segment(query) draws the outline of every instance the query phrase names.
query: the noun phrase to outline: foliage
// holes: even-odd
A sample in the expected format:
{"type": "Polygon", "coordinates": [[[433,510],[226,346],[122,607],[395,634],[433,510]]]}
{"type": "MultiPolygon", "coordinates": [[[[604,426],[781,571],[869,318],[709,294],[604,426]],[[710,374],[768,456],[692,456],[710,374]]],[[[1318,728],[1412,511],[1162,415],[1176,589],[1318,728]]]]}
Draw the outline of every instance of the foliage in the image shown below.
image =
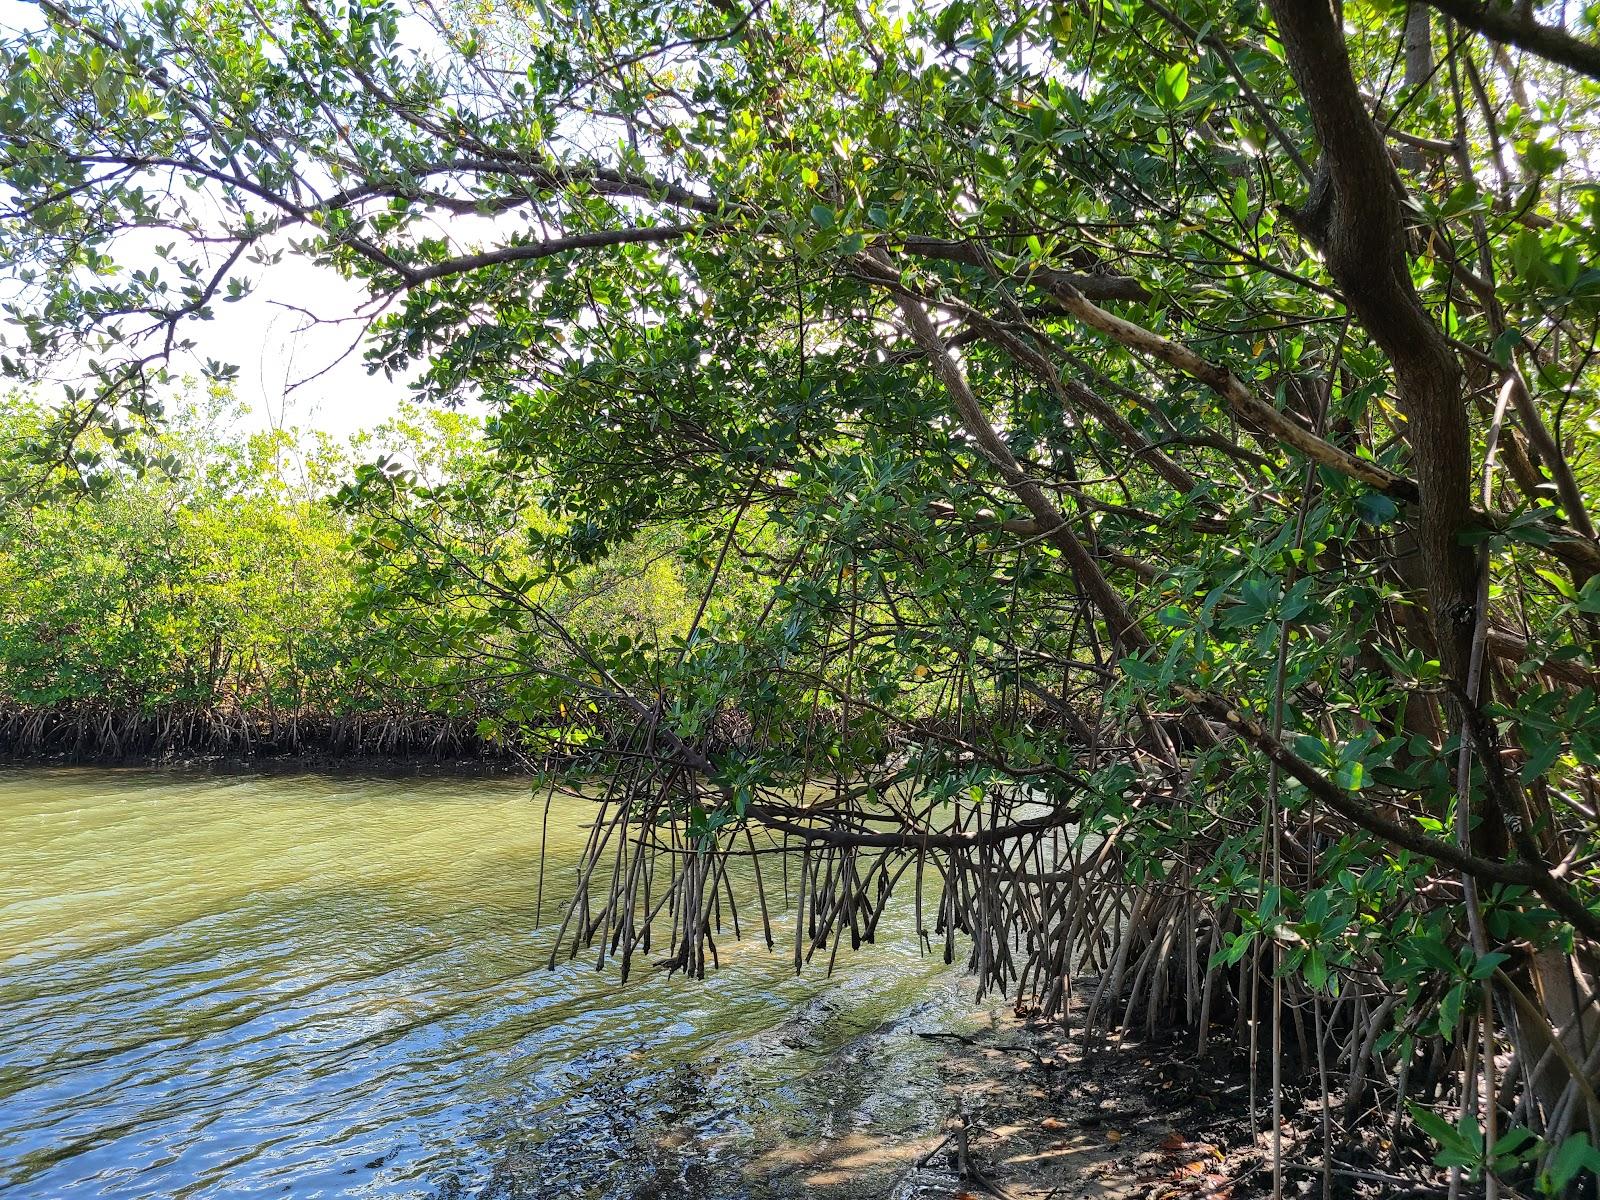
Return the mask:
{"type": "MultiPolygon", "coordinates": [[[[283,435],[266,435],[231,444],[211,440],[197,414],[170,427],[161,440],[163,450],[191,464],[183,475],[122,473],[105,479],[91,503],[6,504],[0,530],[0,611],[4,659],[0,674],[7,700],[23,706],[53,706],[92,702],[120,709],[211,708],[234,704],[253,710],[299,710],[333,703],[352,647],[340,619],[352,586],[351,572],[340,551],[344,532],[323,503],[292,492],[274,462],[287,449],[283,435]]],[[[13,399],[3,414],[7,423],[31,420],[38,406],[13,399]]]]}
{"type": "MultiPolygon", "coordinates": [[[[5,47],[3,244],[19,285],[6,368],[22,378],[71,377],[61,418],[31,440],[53,479],[93,486],[149,459],[140,442],[169,371],[213,311],[290,253],[357,283],[374,298],[366,361],[433,402],[483,401],[494,414],[468,468],[442,485],[363,470],[341,503],[382,526],[354,538],[367,604],[405,616],[389,671],[469,712],[481,687],[509,688],[511,719],[552,711],[632,732],[619,762],[618,819],[672,854],[674,964],[702,969],[717,897],[715,861],[761,832],[827,862],[801,941],[868,937],[892,875],[943,879],[936,930],[970,932],[979,978],[1061,1004],[1080,960],[1104,967],[1091,1018],[1124,993],[1207,1024],[1217,989],[1230,989],[1239,1030],[1328,1003],[1330,1041],[1354,1083],[1378,1075],[1393,1110],[1415,1077],[1462,1109],[1448,1165],[1566,1186],[1591,1144],[1565,1135],[1593,1122],[1596,750],[1600,737],[1600,548],[1593,525],[1600,218],[1588,136],[1597,110],[1591,19],[1461,4],[1318,4],[953,1],[936,7],[492,2],[444,11],[398,0],[50,4],[46,27],[5,47]],[[629,556],[671,551],[698,574],[657,576],[649,605],[610,601],[649,629],[575,632],[559,588],[623,595],[629,556]],[[1539,1143],[1497,1132],[1513,1109],[1539,1143]],[[1497,1082],[1504,1044],[1524,1057],[1497,1082]]],[[[639,868],[579,918],[573,936],[630,954],[650,941],[650,872],[639,868]]]]}
{"type": "MultiPolygon", "coordinates": [[[[574,748],[559,727],[539,741],[533,727],[551,727],[556,708],[529,695],[521,678],[532,664],[562,665],[567,656],[535,635],[513,636],[502,619],[483,628],[481,595],[471,592],[444,604],[433,589],[420,601],[399,545],[428,525],[430,552],[483,566],[494,553],[509,569],[526,569],[525,525],[519,516],[496,526],[455,513],[447,523],[419,497],[468,490],[484,454],[477,421],[456,414],[407,412],[343,447],[283,430],[243,437],[225,432],[227,395],[182,408],[147,445],[177,469],[136,472],[123,465],[101,472],[93,496],[84,499],[25,490],[39,478],[16,455],[5,459],[17,490],[0,509],[0,701],[15,712],[14,733],[39,714],[87,713],[170,718],[149,749],[215,749],[217,733],[172,725],[173,714],[238,717],[261,739],[278,745],[286,722],[292,731],[282,749],[297,748],[297,723],[380,716],[477,730],[482,740],[525,750],[574,748]],[[358,471],[378,472],[392,490],[389,505],[340,506],[333,489],[358,471]],[[464,666],[452,635],[468,627],[482,628],[473,661],[515,655],[520,667],[464,681],[464,666]],[[399,486],[431,475],[433,488],[399,486]],[[375,454],[383,466],[356,466],[375,454]]],[[[650,571],[621,573],[616,563],[599,563],[569,585],[548,584],[540,594],[579,635],[656,632],[682,609],[683,585],[669,546],[650,571]]],[[[13,396],[0,409],[0,422],[26,436],[52,415],[35,401],[13,396]]],[[[128,748],[119,741],[85,748],[109,753],[128,748]]]]}

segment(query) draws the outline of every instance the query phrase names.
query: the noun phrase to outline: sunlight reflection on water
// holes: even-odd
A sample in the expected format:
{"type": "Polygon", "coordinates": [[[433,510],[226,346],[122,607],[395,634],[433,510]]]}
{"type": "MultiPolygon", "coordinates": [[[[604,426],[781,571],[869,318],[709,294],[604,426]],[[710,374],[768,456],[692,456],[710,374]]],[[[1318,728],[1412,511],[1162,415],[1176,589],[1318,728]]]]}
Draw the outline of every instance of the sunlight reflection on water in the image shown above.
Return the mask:
{"type": "Polygon", "coordinates": [[[912,1029],[951,1026],[971,1005],[958,976],[917,952],[905,910],[886,922],[879,945],[841,955],[831,980],[820,962],[796,979],[785,947],[769,955],[756,939],[721,947],[725,968],[700,985],[646,970],[624,989],[590,960],[543,968],[590,810],[576,801],[552,811],[543,929],[534,920],[541,806],[520,781],[29,770],[0,773],[0,1196],[11,1198],[288,1196],[490,1198],[572,1195],[635,1197],[781,1196],[804,1191],[804,1169],[751,1171],[750,1162],[799,1163],[811,1147],[864,1132],[887,1139],[926,1132],[946,1113],[937,1057],[912,1029]]]}

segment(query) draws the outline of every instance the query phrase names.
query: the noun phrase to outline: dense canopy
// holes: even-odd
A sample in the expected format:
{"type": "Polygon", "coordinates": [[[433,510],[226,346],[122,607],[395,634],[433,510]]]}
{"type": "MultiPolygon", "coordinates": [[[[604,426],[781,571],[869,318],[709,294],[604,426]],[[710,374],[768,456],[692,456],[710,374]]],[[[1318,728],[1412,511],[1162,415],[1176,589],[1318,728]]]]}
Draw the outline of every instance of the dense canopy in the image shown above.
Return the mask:
{"type": "Polygon", "coordinates": [[[429,656],[527,665],[524,710],[592,713],[614,775],[567,938],[630,963],[655,936],[692,972],[713,957],[725,858],[782,843],[801,857],[795,959],[866,937],[891,890],[915,888],[929,938],[963,933],[977,975],[1061,1011],[1080,970],[1095,979],[1088,1021],[1237,1022],[1251,1037],[1326,1041],[1351,1084],[1344,1115],[1415,1110],[1446,1166],[1555,1192],[1598,1156],[1597,1039],[1600,550],[1595,531],[1600,205],[1594,161],[1600,52],[1590,10],[1548,4],[1068,0],[1042,6],[964,0],[928,7],[780,0],[640,3],[40,0],[41,27],[6,44],[0,118],[0,236],[11,280],[6,371],[60,391],[59,419],[28,438],[19,480],[93,490],[130,471],[183,469],[147,448],[171,382],[197,366],[225,381],[205,321],[293,258],[340,277],[349,310],[370,368],[442,405],[481,400],[491,413],[484,458],[440,485],[382,464],[363,470],[343,502],[389,505],[395,526],[357,545],[429,656]],[[573,627],[542,600],[550,583],[669,530],[705,584],[691,617],[665,640],[573,627]],[[533,509],[513,541],[465,563],[441,531],[533,509]]]}

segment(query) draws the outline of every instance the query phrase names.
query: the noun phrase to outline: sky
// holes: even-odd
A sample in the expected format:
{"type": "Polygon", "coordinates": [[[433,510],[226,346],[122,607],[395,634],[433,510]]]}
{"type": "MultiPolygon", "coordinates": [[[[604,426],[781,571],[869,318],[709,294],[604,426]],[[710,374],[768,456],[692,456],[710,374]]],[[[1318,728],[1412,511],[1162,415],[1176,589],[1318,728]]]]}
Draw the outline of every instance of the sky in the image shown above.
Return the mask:
{"type": "Polygon", "coordinates": [[[349,351],[361,329],[356,325],[315,324],[300,309],[331,319],[348,316],[366,295],[331,272],[314,267],[302,259],[287,256],[275,266],[255,273],[256,291],[241,301],[215,305],[216,319],[186,326],[199,354],[236,365],[240,369],[235,389],[242,407],[249,409],[238,418],[241,429],[292,428],[318,429],[342,438],[373,426],[392,414],[408,390],[404,382],[368,374],[359,347],[349,351]]]}

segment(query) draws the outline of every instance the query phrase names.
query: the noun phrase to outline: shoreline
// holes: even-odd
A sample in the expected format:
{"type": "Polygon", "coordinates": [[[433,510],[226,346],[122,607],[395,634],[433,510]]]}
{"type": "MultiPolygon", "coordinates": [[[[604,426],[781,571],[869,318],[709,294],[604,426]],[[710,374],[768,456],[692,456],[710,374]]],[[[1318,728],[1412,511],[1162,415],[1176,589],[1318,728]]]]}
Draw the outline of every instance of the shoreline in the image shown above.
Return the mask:
{"type": "MultiPolygon", "coordinates": [[[[961,1197],[1024,1200],[1076,1197],[1086,1200],[1244,1200],[1271,1190],[1262,1186],[1270,1162],[1250,1126],[1247,1075],[1219,1038],[1198,1055],[1192,1037],[1167,1035],[1085,1044],[1081,1030],[1017,1015],[1012,1009],[975,1036],[934,1031],[916,1033],[942,1046],[951,1115],[937,1131],[879,1148],[884,1159],[900,1162],[887,1195],[893,1200],[957,1200],[961,1197]]],[[[824,1146],[811,1167],[821,1169],[829,1156],[824,1146]]]]}
{"type": "MultiPolygon", "coordinates": [[[[537,775],[553,770],[582,770],[622,746],[630,728],[603,722],[595,729],[546,722],[536,744],[525,744],[515,729],[503,731],[494,718],[459,718],[416,712],[309,713],[294,714],[170,706],[150,711],[96,706],[34,707],[0,699],[0,766],[73,766],[279,770],[278,763],[290,763],[290,770],[408,774],[420,769],[463,775],[537,775]]],[[[743,714],[724,714],[706,738],[707,752],[760,746],[743,714]]],[[[938,722],[908,731],[915,737],[941,737],[948,733],[938,722]]]]}
{"type": "Polygon", "coordinates": [[[479,721],[410,713],[280,713],[169,706],[148,711],[97,706],[36,707],[0,702],[0,764],[169,766],[196,763],[257,765],[280,761],[326,766],[391,764],[404,769],[414,764],[482,764],[526,771],[547,755],[526,755],[516,744],[494,741],[480,733],[479,721]]]}
{"type": "Polygon", "coordinates": [[[192,774],[243,775],[253,774],[289,776],[303,774],[382,778],[428,777],[493,778],[534,778],[543,772],[536,763],[506,754],[498,757],[459,758],[398,754],[344,754],[322,751],[245,752],[137,753],[117,756],[73,754],[69,751],[19,751],[0,743],[0,770],[137,770],[192,774]]]}

